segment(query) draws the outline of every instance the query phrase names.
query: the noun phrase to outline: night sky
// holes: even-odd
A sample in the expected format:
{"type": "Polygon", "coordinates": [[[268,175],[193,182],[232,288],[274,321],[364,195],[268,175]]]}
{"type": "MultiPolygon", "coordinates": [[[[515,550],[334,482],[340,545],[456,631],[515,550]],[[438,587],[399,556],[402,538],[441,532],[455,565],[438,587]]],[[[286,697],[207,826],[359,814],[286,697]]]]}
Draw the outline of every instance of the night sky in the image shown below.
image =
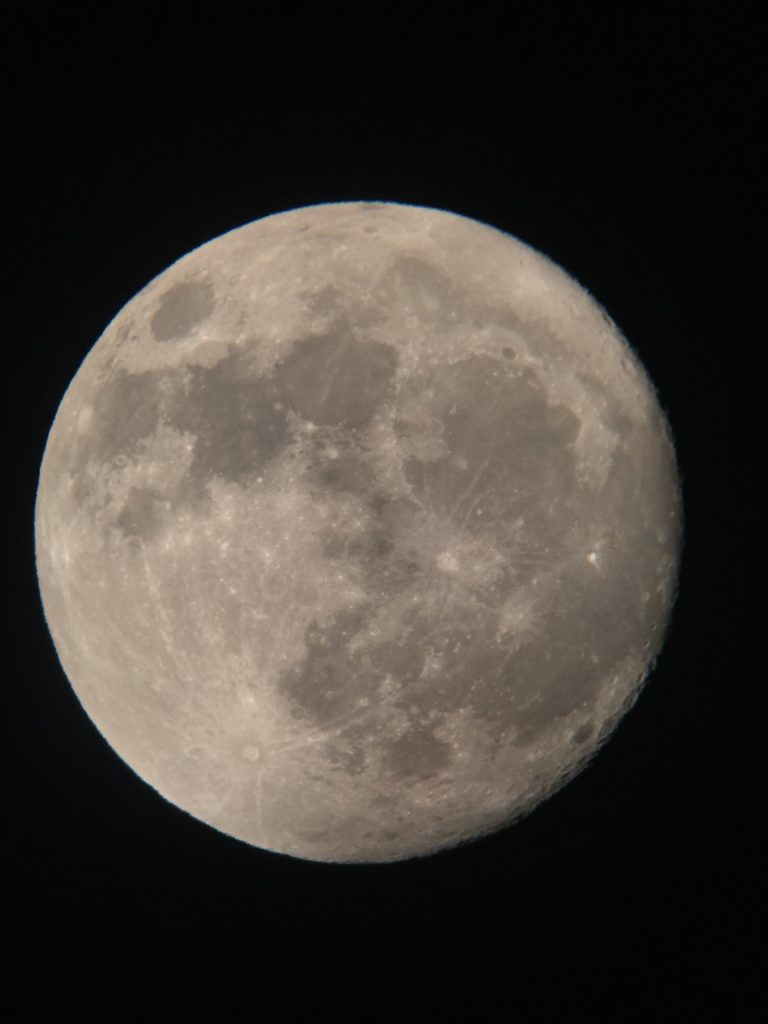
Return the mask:
{"type": "Polygon", "coordinates": [[[740,1020],[739,1001],[753,993],[759,965],[756,834],[763,800],[755,785],[764,739],[756,698],[766,670],[759,664],[757,525],[763,403],[755,315],[759,111],[756,26],[696,8],[695,18],[628,15],[607,5],[599,17],[543,9],[533,21],[434,23],[423,36],[409,21],[385,25],[370,9],[337,24],[290,13],[283,28],[164,14],[98,23],[32,16],[5,34],[2,97],[4,434],[11,470],[6,499],[3,845],[7,858],[0,913],[10,945],[5,992],[17,990],[27,1011],[94,1012],[108,1020],[133,996],[148,1014],[164,1007],[302,1020],[310,1013],[345,1019],[492,1019],[560,1021],[581,1013],[623,1021],[641,1005],[693,1014],[720,1005],[740,1020]],[[359,199],[412,203],[452,210],[510,232],[554,259],[605,305],[653,379],[676,440],[687,520],[680,590],[665,650],[640,700],[587,770],[522,822],[492,837],[426,859],[381,866],[325,866],[262,852],[217,833],[165,802],[117,758],[84,714],[60,667],[43,618],[36,582],[32,532],[35,489],[46,436],[65,388],[108,322],[141,287],[191,248],[253,219],[306,204],[359,199]]]}

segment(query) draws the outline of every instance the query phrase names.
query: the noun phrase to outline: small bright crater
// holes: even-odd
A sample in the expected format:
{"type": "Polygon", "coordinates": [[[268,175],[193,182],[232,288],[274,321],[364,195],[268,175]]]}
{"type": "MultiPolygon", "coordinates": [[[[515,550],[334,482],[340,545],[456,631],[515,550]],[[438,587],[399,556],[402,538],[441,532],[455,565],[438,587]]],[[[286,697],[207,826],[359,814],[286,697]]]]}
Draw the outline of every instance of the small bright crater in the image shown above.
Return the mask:
{"type": "Polygon", "coordinates": [[[455,554],[449,551],[444,551],[438,555],[437,562],[438,566],[443,572],[454,573],[459,570],[459,564],[455,554]]]}

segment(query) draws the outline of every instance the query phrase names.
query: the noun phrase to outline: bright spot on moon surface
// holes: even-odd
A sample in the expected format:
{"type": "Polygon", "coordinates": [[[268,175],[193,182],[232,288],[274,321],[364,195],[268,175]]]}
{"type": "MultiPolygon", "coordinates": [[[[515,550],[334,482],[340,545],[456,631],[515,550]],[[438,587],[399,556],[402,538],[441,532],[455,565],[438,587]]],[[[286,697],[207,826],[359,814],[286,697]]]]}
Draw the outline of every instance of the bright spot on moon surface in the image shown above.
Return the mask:
{"type": "Polygon", "coordinates": [[[36,505],[36,556],[44,611],[61,664],[84,709],[116,753],[167,800],[218,830],[264,849],[322,862],[389,861],[424,855],[502,828],[537,805],[585,765],[636,698],[661,647],[675,594],[682,524],[680,491],[671,434],[647,375],[613,322],[583,288],[545,257],[506,233],[454,213],[391,203],[336,203],[291,210],[251,223],[202,245],[155,278],[119,312],[82,363],[60,404],[43,456],[36,505]]]}

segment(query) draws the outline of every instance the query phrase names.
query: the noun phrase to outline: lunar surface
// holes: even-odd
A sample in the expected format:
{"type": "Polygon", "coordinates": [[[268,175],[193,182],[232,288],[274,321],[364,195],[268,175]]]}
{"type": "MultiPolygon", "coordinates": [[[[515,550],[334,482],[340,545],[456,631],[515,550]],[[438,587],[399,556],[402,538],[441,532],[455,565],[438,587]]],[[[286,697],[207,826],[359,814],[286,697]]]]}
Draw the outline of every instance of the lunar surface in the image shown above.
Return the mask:
{"type": "Polygon", "coordinates": [[[212,240],[170,266],[122,309],[86,357],[61,402],[44,453],[36,505],[37,567],[45,615],[64,671],[88,715],[118,755],[167,800],[224,833],[265,849],[322,862],[387,861],[427,854],[498,829],[531,809],[584,766],[634,701],[660,649],[675,595],[682,506],[670,432],[648,377],[615,325],[587,292],[544,256],[494,228],[448,212],[390,203],[340,203],[303,208],[265,218],[212,240]]]}

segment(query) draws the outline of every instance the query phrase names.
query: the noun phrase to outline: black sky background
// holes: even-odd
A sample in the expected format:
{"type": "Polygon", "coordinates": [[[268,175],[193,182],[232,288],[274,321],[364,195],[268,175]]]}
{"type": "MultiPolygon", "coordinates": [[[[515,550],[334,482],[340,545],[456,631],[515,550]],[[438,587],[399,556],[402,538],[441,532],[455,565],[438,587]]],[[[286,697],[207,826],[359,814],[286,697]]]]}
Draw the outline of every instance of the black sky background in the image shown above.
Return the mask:
{"type": "Polygon", "coordinates": [[[490,1020],[489,1002],[520,1020],[564,1020],[566,1012],[623,1021],[647,1000],[662,1013],[736,1004],[756,990],[764,916],[758,901],[757,835],[764,800],[756,782],[765,739],[756,699],[766,673],[759,661],[758,483],[764,462],[760,336],[751,310],[757,290],[757,142],[764,124],[755,26],[746,7],[626,11],[607,6],[564,14],[546,6],[526,20],[513,7],[496,25],[481,16],[417,27],[367,10],[338,23],[287,11],[282,27],[241,23],[224,12],[95,23],[71,14],[28,20],[5,35],[2,104],[4,407],[7,475],[3,724],[4,928],[11,945],[6,981],[34,1008],[78,1009],[107,1017],[132,996],[148,1007],[186,1005],[300,1019],[308,1012],[353,1018],[454,1016],[469,998],[472,1020],[490,1020]],[[525,820],[493,837],[429,858],[381,867],[317,865],[255,850],[208,829],[161,799],[115,756],[82,711],[60,668],[43,619],[35,576],[32,525],[37,475],[48,430],[66,386],[108,322],[140,288],[188,250],[252,219],[310,203],[351,199],[390,200],[445,208],[500,227],[546,253],[589,289],[618,323],[653,378],[676,439],[685,499],[686,535],[679,597],[664,653],[640,700],[589,768],[525,820]]]}

